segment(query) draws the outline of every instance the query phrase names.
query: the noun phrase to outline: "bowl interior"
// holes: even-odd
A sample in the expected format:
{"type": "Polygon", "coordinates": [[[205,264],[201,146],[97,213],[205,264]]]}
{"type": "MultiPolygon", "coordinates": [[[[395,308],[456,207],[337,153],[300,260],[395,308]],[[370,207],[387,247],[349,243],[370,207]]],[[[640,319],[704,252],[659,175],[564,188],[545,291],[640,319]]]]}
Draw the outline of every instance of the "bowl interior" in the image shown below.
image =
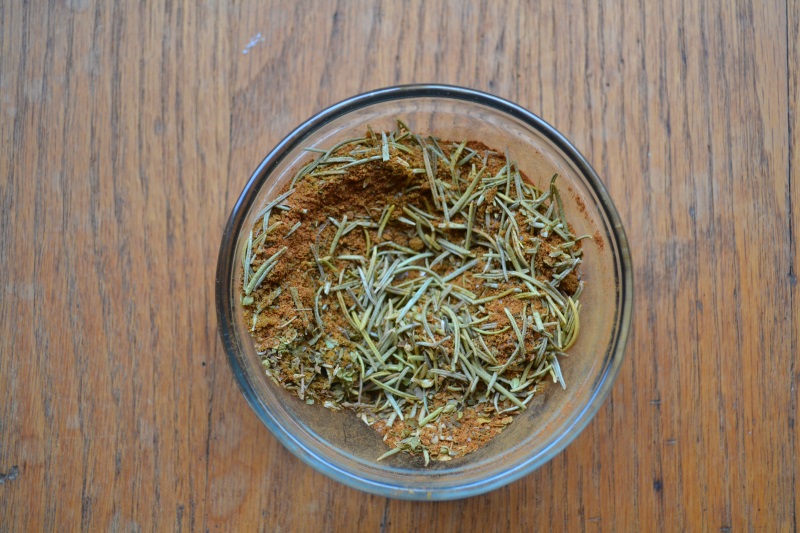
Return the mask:
{"type": "Polygon", "coordinates": [[[223,245],[217,282],[221,331],[233,368],[242,389],[261,419],[292,452],[324,473],[357,488],[396,497],[442,499],[476,494],[509,482],[545,462],[570,442],[592,417],[610,388],[623,355],[630,312],[630,272],[627,246],[615,211],[595,174],[575,150],[551,128],[523,110],[498,99],[448,94],[402,93],[365,98],[336,106],[300,127],[279,146],[254,173],[231,218],[223,245]],[[560,364],[568,390],[549,382],[531,403],[529,408],[488,445],[462,458],[423,467],[421,459],[401,453],[379,463],[374,460],[388,449],[379,436],[349,411],[331,411],[319,405],[308,405],[272,382],[265,374],[243,321],[238,289],[243,272],[237,267],[246,232],[258,210],[276,196],[310,155],[303,147],[327,148],[342,140],[364,135],[368,124],[376,131],[394,129],[396,116],[401,118],[416,132],[450,140],[476,139],[498,151],[506,150],[530,180],[545,190],[553,173],[557,171],[567,216],[577,235],[590,234],[594,239],[583,241],[585,259],[580,274],[587,284],[583,293],[579,339],[560,364]]]}

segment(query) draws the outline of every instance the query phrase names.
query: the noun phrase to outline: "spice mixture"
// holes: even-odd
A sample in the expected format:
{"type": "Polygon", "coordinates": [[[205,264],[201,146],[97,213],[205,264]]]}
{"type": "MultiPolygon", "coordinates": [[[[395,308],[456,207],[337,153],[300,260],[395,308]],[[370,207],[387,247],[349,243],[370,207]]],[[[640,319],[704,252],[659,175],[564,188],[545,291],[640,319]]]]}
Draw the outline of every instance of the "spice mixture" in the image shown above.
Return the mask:
{"type": "Polygon", "coordinates": [[[332,409],[350,409],[382,436],[389,449],[379,460],[401,451],[444,462],[474,451],[502,431],[533,398],[542,382],[548,378],[565,386],[558,361],[579,335],[581,241],[567,224],[554,175],[546,191],[533,186],[510,159],[476,141],[453,142],[417,136],[400,120],[395,132],[376,133],[369,129],[364,137],[345,141],[319,154],[296,174],[288,188],[261,211],[242,252],[244,316],[269,377],[310,404],[318,401],[332,409]]]}

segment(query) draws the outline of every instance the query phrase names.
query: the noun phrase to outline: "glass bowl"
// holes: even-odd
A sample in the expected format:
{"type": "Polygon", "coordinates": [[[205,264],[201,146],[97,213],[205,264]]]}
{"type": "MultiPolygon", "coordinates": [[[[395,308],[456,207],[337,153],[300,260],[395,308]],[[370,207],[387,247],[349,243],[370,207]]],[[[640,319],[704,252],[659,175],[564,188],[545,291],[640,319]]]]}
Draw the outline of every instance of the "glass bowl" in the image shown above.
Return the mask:
{"type": "Polygon", "coordinates": [[[469,89],[439,85],[412,85],[387,88],[356,96],[328,108],[300,125],[271,151],[252,174],[232,212],[222,238],[216,278],[216,301],[220,333],[233,373],[247,401],[264,424],[296,456],[319,471],[351,487],[389,497],[420,500],[456,499],[487,492],[528,474],[563,450],[587,425],[609,393],[622,362],[631,319],[632,297],[632,271],[627,241],[616,210],[598,176],[578,151],[554,128],[530,112],[501,98],[469,89]],[[498,150],[506,149],[524,173],[541,187],[547,187],[553,166],[558,170],[568,219],[577,235],[590,234],[595,239],[584,241],[584,261],[581,272],[586,284],[582,297],[580,337],[560,364],[568,390],[547,384],[516,420],[486,446],[462,458],[421,467],[418,459],[402,453],[379,463],[375,460],[388,449],[375,432],[349,411],[331,411],[317,403],[310,406],[272,382],[266,375],[244,322],[238,288],[241,284],[240,252],[257,211],[272,199],[310,156],[305,147],[327,148],[342,140],[362,136],[369,124],[375,131],[394,129],[396,116],[402,118],[414,131],[452,140],[474,139],[498,150]]]}

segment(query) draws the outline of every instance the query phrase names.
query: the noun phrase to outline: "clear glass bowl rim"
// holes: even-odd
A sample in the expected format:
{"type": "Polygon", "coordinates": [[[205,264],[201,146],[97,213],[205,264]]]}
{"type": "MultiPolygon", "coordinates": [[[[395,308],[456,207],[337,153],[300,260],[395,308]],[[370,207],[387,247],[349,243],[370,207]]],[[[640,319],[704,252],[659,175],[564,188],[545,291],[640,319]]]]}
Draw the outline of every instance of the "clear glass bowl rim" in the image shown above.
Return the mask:
{"type": "Polygon", "coordinates": [[[611,390],[623,361],[631,323],[633,294],[633,274],[627,238],[617,211],[597,173],[575,147],[555,128],[533,113],[505,99],[473,89],[443,84],[413,84],[388,87],[356,95],[326,108],[305,121],[276,145],[253,172],[231,213],[224,230],[218,260],[215,291],[219,333],[234,377],[247,402],[262,422],[291,453],[313,468],[331,478],[348,486],[377,495],[415,500],[450,500],[478,495],[503,486],[528,474],[549,461],[577,437],[597,412],[611,390]],[[315,131],[331,121],[362,108],[391,101],[416,98],[435,98],[465,101],[488,107],[526,124],[539,132],[571,161],[593,190],[615,238],[615,255],[619,263],[619,289],[622,306],[613,339],[610,362],[598,381],[601,385],[595,390],[570,427],[555,437],[546,448],[522,463],[476,482],[457,484],[431,492],[428,488],[409,487],[367,479],[322,459],[307,448],[279,423],[260,401],[238,357],[232,330],[235,326],[230,313],[231,292],[230,281],[237,254],[235,245],[248,213],[261,187],[281,161],[315,131]]]}

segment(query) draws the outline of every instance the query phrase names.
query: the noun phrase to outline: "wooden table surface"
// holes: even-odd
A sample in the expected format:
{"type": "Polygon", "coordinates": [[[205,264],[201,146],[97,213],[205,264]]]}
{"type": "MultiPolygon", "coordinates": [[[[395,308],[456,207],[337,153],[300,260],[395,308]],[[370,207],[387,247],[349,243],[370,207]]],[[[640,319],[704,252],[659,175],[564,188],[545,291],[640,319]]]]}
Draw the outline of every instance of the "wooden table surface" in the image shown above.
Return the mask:
{"type": "Polygon", "coordinates": [[[798,427],[800,300],[797,284],[800,150],[800,4],[797,0],[665,1],[300,2],[241,0],[224,7],[221,2],[105,2],[97,0],[0,1],[0,526],[0,530],[164,531],[168,530],[361,531],[451,530],[692,531],[795,530],[800,510],[800,431],[798,427]],[[407,503],[364,494],[333,482],[296,459],[260,424],[236,386],[218,338],[213,283],[222,228],[252,169],[275,143],[308,116],[352,94],[388,85],[429,81],[465,85],[508,98],[537,113],[567,135],[598,170],[619,210],[630,240],[635,274],[634,322],[624,365],[611,395],[585,431],[563,453],[531,475],[484,496],[447,503],[407,503]]]}

